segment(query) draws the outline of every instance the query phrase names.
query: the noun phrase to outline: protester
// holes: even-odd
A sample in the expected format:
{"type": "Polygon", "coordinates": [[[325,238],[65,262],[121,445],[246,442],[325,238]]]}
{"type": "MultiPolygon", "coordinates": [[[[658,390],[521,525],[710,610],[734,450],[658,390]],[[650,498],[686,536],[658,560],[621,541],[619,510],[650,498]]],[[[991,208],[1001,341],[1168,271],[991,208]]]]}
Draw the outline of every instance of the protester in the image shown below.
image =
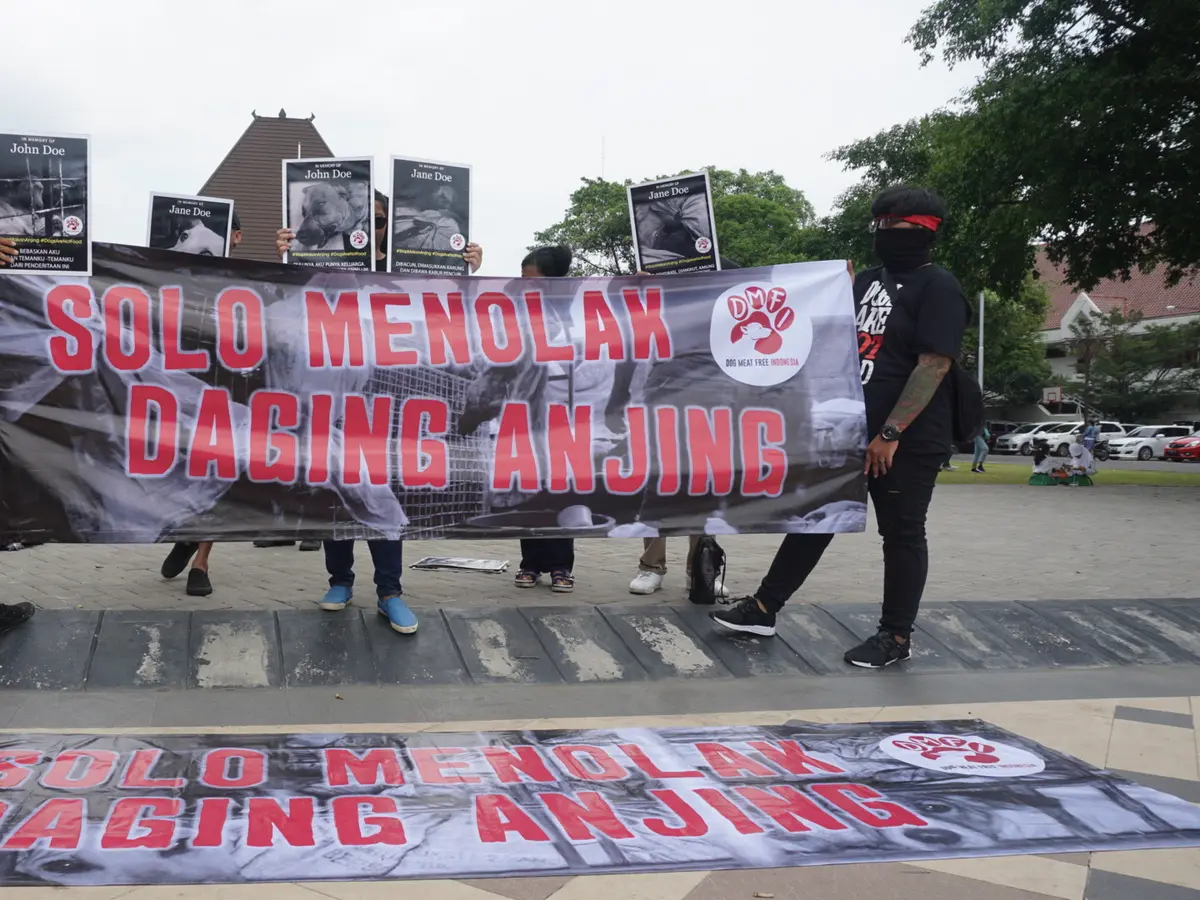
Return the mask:
{"type": "Polygon", "coordinates": [[[1098,436],[1098,421],[1094,418],[1089,418],[1082,433],[1083,446],[1089,451],[1093,449],[1098,436]]]}
{"type": "Polygon", "coordinates": [[[978,474],[985,474],[984,463],[989,453],[989,447],[988,442],[991,436],[990,432],[985,426],[980,434],[976,435],[974,439],[974,452],[971,472],[978,474]]]}
{"type": "MultiPolygon", "coordinates": [[[[160,573],[163,578],[169,580],[176,578],[191,564],[186,586],[186,594],[190,596],[209,596],[213,591],[209,573],[209,558],[214,545],[212,541],[195,542],[176,542],[161,566],[160,573]]],[[[235,210],[232,214],[230,238],[230,252],[241,243],[243,237],[240,221],[235,210]]]]}
{"type": "MultiPolygon", "coordinates": [[[[667,572],[666,537],[643,538],[643,553],[639,560],[637,572],[629,585],[629,592],[636,595],[650,595],[661,589],[667,572]]],[[[672,360],[660,361],[651,369],[649,377],[658,385],[662,380],[680,377],[688,377],[696,361],[688,358],[685,353],[672,360]]],[[[688,535],[689,544],[685,567],[687,582],[686,591],[691,592],[692,563],[701,535],[688,535]]],[[[737,262],[722,256],[720,262],[722,271],[742,268],[737,262]]],[[[728,591],[719,577],[713,587],[718,598],[728,598],[728,591]]],[[[630,364],[622,369],[624,380],[621,386],[627,391],[634,367],[630,364]]],[[[711,354],[700,354],[700,365],[711,364],[711,354]]],[[[648,275],[645,271],[638,275],[648,275]]]]}
{"type": "MultiPolygon", "coordinates": [[[[417,618],[402,598],[401,578],[403,565],[401,540],[376,539],[367,541],[373,562],[378,612],[387,618],[392,629],[403,634],[415,633],[418,627],[417,618]]],[[[317,603],[325,611],[341,611],[350,603],[354,581],[354,540],[328,540],[323,542],[326,566],[329,577],[329,589],[317,603]]],[[[376,191],[374,209],[376,244],[375,271],[387,271],[388,200],[382,192],[376,191]]],[[[463,257],[474,273],[482,263],[482,249],[479,244],[471,243],[466,246],[463,257]]],[[[276,249],[282,260],[295,237],[289,229],[280,229],[277,233],[276,249]]],[[[256,542],[260,546],[270,546],[274,542],[256,542]]]]}
{"type": "Polygon", "coordinates": [[[1068,471],[1072,485],[1081,484],[1090,484],[1090,477],[1097,472],[1091,448],[1087,444],[1087,438],[1083,435],[1079,435],[1069,448],[1070,461],[1068,471]]]}
{"type": "MultiPolygon", "coordinates": [[[[925,527],[927,512],[940,467],[952,444],[954,407],[951,385],[943,383],[960,351],[969,309],[960,285],[948,271],[932,263],[932,250],[946,210],[939,196],[925,189],[897,186],[884,191],[872,204],[874,251],[884,266],[861,272],[854,285],[864,397],[871,440],[867,448],[865,471],[883,542],[884,576],[882,615],[877,633],[845,654],[848,664],[877,669],[910,657],[912,632],[929,569],[925,527]]],[[[830,534],[799,533],[786,536],[755,595],[741,598],[731,609],[710,614],[717,624],[732,631],[773,636],[777,613],[806,580],[832,539],[830,534]]]]}
{"type": "MultiPolygon", "coordinates": [[[[517,587],[531,588],[537,585],[542,575],[548,575],[552,592],[567,593],[574,591],[575,579],[573,574],[574,556],[574,540],[569,538],[520,539],[522,557],[514,580],[517,587]]],[[[563,246],[545,246],[531,251],[522,262],[522,278],[535,278],[565,277],[569,272],[572,259],[572,250],[563,246]]]]}

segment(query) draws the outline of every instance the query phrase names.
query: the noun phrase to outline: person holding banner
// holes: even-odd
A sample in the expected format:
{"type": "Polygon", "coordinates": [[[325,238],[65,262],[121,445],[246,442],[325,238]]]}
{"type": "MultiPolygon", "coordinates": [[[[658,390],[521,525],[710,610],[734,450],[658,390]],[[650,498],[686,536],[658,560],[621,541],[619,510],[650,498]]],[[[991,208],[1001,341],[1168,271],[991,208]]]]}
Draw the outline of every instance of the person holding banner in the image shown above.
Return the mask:
{"type": "MultiPolygon", "coordinates": [[[[910,658],[912,633],[928,573],[926,518],[941,464],[951,449],[955,409],[951,385],[944,382],[960,352],[970,310],[961,287],[950,272],[932,263],[932,250],[945,213],[943,201],[930,190],[899,185],[882,192],[872,204],[874,251],[884,266],[860,272],[854,284],[861,376],[871,439],[867,448],[865,472],[883,542],[884,578],[882,614],[877,633],[844,654],[845,662],[862,668],[880,668],[910,658]]],[[[739,599],[730,609],[709,614],[718,626],[736,632],[767,636],[775,634],[776,614],[803,584],[832,539],[832,534],[794,533],[786,536],[756,594],[739,599]]]]}

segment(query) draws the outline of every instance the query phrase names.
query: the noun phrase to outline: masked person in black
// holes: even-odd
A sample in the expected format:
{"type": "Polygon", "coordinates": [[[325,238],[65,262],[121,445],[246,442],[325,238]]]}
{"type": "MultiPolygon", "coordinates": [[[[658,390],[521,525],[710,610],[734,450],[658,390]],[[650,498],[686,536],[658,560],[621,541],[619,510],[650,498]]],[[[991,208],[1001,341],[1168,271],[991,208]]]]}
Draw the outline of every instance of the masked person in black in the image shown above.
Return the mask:
{"type": "MultiPolygon", "coordinates": [[[[969,311],[962,289],[952,274],[931,262],[932,249],[946,209],[938,196],[929,190],[898,185],[882,193],[872,205],[874,249],[883,266],[860,272],[854,284],[860,365],[870,439],[866,455],[866,472],[884,549],[884,604],[878,633],[845,654],[846,662],[864,668],[879,668],[910,657],[910,641],[928,571],[926,516],[939,469],[951,448],[953,431],[953,394],[945,379],[960,351],[969,311]]],[[[776,615],[817,564],[832,538],[830,534],[788,534],[755,595],[740,599],[731,609],[710,614],[718,625],[733,631],[768,636],[775,634],[776,615]]]]}

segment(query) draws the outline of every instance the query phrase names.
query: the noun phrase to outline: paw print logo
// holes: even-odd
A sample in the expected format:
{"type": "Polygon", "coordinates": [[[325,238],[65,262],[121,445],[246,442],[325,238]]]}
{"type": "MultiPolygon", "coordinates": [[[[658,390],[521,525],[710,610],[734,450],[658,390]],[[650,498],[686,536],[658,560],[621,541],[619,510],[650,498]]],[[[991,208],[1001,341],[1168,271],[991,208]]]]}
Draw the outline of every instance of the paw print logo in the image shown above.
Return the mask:
{"type": "Polygon", "coordinates": [[[351,246],[355,249],[362,249],[368,245],[369,238],[366,232],[361,230],[356,230],[351,234],[350,239],[351,246]]]}
{"type": "Polygon", "coordinates": [[[77,236],[83,231],[83,221],[78,217],[72,215],[63,220],[63,231],[68,236],[77,236]]]}
{"type": "Polygon", "coordinates": [[[792,326],[796,319],[795,312],[787,304],[787,292],[783,287],[762,288],[753,286],[746,289],[743,295],[728,296],[727,305],[735,324],[730,335],[731,344],[737,345],[742,340],[752,341],[754,350],[765,356],[771,356],[779,352],[783,345],[783,333],[792,326]]]}
{"type": "Polygon", "coordinates": [[[706,237],[702,236],[696,240],[695,245],[696,250],[698,253],[705,254],[711,251],[712,247],[712,241],[706,237]]]}
{"type": "Polygon", "coordinates": [[[1045,770],[1046,762],[1042,757],[1023,748],[982,738],[977,735],[954,735],[910,732],[889,737],[880,742],[879,749],[888,756],[904,764],[958,776],[994,778],[1013,778],[1035,775],[1045,770]]]}
{"type": "Polygon", "coordinates": [[[949,736],[934,737],[922,736],[914,736],[906,741],[894,741],[896,747],[918,753],[927,760],[935,761],[947,754],[962,754],[962,758],[967,762],[983,764],[992,764],[1000,762],[1000,757],[996,755],[996,747],[981,741],[949,736]]]}
{"type": "Polygon", "coordinates": [[[465,237],[458,233],[454,233],[450,239],[450,248],[456,252],[464,250],[467,242],[465,237]]]}

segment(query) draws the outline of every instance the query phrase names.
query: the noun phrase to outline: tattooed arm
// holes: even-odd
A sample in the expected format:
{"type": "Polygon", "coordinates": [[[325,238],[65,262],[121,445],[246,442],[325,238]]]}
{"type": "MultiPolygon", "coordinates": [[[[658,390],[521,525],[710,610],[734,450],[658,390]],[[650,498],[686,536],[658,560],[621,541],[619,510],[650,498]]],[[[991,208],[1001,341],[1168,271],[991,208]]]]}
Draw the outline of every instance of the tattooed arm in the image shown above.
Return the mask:
{"type": "Polygon", "coordinates": [[[921,353],[918,358],[918,362],[910,376],[901,395],[887,420],[887,424],[893,425],[902,432],[909,426],[926,407],[951,367],[951,358],[931,353],[921,353]]]}

